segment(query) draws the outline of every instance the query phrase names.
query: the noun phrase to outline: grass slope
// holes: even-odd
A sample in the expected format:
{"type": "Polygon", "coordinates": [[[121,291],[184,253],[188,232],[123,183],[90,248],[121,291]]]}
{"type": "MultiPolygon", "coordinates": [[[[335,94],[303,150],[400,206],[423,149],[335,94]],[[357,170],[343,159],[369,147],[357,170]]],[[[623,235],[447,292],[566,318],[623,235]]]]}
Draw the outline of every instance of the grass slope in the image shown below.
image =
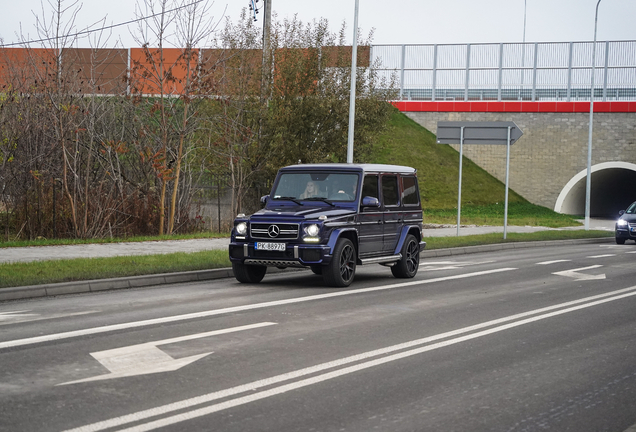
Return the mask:
{"type": "MultiPolygon", "coordinates": [[[[387,129],[378,139],[369,162],[394,164],[411,166],[417,169],[422,203],[425,214],[425,222],[434,223],[456,223],[459,168],[459,153],[450,146],[437,144],[435,135],[405,115],[396,110],[390,119],[387,129]]],[[[470,160],[464,157],[462,175],[462,203],[461,224],[496,225],[503,225],[505,194],[505,185],[470,160]]],[[[553,227],[572,226],[580,224],[570,216],[558,214],[547,208],[532,204],[513,191],[509,190],[508,225],[541,225],[553,227]]]]}

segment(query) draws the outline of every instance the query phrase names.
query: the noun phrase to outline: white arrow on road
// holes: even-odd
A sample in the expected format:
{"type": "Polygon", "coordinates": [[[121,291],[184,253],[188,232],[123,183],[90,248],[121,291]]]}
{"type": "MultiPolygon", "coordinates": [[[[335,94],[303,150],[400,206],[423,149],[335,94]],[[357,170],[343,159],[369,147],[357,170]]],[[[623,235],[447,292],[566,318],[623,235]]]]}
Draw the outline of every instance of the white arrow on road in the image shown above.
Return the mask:
{"type": "Polygon", "coordinates": [[[581,268],[564,271],[551,273],[551,274],[562,276],[569,277],[573,278],[578,281],[583,280],[601,280],[606,278],[605,274],[594,275],[590,275],[578,272],[597,268],[602,267],[602,265],[594,265],[587,267],[581,268]]]}
{"type": "Polygon", "coordinates": [[[134,345],[108,350],[91,353],[91,355],[110,371],[110,373],[65,383],[57,385],[64,385],[94,381],[173,371],[177,370],[208,355],[213,352],[205,353],[179,359],[174,359],[156,346],[158,346],[234,332],[269,326],[277,324],[270,322],[264,322],[255,324],[195,334],[174,338],[134,345]]]}

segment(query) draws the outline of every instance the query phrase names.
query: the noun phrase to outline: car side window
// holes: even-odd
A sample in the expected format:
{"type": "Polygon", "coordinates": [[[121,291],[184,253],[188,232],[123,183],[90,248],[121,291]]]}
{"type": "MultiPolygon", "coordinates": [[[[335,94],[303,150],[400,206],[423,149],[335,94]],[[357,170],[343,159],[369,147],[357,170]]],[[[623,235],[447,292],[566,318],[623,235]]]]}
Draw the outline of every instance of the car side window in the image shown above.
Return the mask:
{"type": "Polygon", "coordinates": [[[377,198],[379,199],[378,188],[378,175],[365,175],[363,183],[362,193],[362,197],[368,197],[366,196],[377,198]]]}
{"type": "Polygon", "coordinates": [[[419,204],[419,193],[417,185],[417,181],[416,177],[410,176],[403,176],[402,179],[402,185],[403,189],[402,196],[402,203],[405,205],[415,205],[419,204]]]}
{"type": "Polygon", "coordinates": [[[399,195],[398,180],[396,175],[386,175],[382,177],[382,189],[383,201],[385,206],[397,206],[399,203],[399,195]]]}

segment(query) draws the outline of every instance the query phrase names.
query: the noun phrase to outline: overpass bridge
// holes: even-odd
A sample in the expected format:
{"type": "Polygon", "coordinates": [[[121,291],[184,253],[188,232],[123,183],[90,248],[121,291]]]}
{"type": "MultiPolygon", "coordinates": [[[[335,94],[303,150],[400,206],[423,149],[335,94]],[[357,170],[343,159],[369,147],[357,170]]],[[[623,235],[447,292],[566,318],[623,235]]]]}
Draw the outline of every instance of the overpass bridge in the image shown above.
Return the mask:
{"type": "MultiPolygon", "coordinates": [[[[371,47],[371,62],[378,76],[396,80],[399,91],[395,106],[418,123],[435,133],[437,121],[513,121],[524,131],[524,135],[511,149],[510,187],[531,202],[551,208],[558,212],[577,215],[584,215],[587,153],[592,67],[592,42],[555,43],[432,45],[380,45],[371,47]]],[[[597,42],[595,74],[591,207],[592,217],[615,217],[617,212],[636,200],[636,41],[597,42]]],[[[503,182],[505,178],[506,150],[501,146],[465,146],[463,154],[503,182]]]]}

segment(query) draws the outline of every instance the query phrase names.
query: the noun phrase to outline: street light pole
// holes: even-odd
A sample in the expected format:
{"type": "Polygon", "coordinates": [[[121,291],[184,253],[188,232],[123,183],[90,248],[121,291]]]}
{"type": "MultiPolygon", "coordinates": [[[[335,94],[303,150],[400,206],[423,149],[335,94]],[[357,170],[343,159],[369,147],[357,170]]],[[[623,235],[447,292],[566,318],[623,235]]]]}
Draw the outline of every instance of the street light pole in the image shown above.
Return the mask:
{"type": "Polygon", "coordinates": [[[598,0],[595,13],[594,35],[592,57],[592,68],[591,85],[590,106],[588,139],[587,173],[586,184],[585,222],[585,230],[590,230],[590,217],[591,185],[592,139],[593,126],[594,96],[595,74],[596,41],[597,39],[597,30],[598,10],[601,0],[598,0]]]}
{"type": "Polygon", "coordinates": [[[270,89],[271,57],[271,41],[270,37],[271,21],[272,7],[271,0],[264,0],[264,8],[265,8],[263,24],[263,49],[262,72],[261,96],[261,100],[264,105],[269,97],[270,89]]]}
{"type": "Polygon", "coordinates": [[[352,48],[351,80],[350,95],[349,123],[348,132],[347,159],[347,163],[353,163],[353,150],[355,113],[356,81],[357,59],[357,42],[358,22],[359,0],[355,0],[354,29],[352,48]]]}

